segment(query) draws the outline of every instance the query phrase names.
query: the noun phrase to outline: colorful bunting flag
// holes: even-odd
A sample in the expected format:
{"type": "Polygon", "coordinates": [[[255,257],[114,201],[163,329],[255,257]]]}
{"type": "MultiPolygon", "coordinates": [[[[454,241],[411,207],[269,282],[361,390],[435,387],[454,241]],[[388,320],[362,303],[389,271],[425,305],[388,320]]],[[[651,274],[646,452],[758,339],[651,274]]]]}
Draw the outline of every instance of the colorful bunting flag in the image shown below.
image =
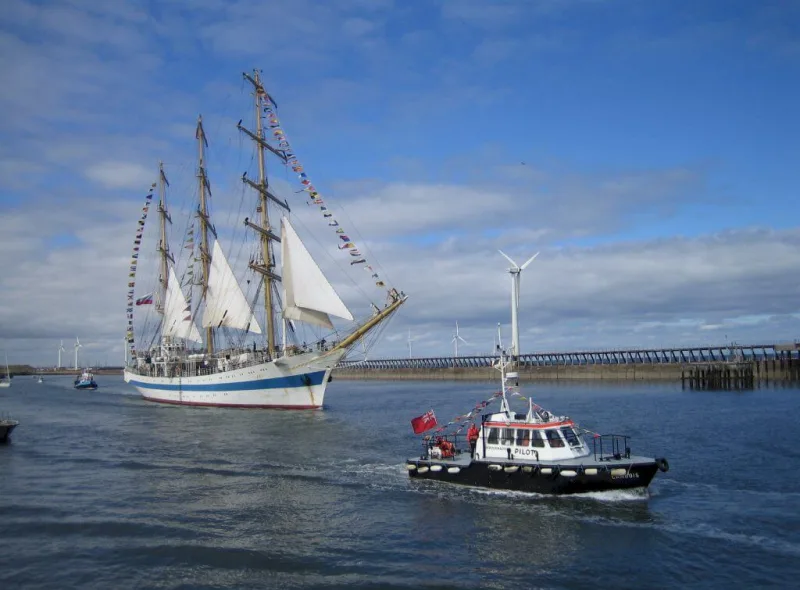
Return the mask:
{"type": "MultiPolygon", "coordinates": [[[[273,136],[277,142],[279,147],[283,152],[286,159],[286,163],[297,176],[300,183],[303,187],[302,191],[307,191],[312,203],[319,206],[321,212],[328,221],[328,226],[336,228],[336,232],[343,241],[347,243],[344,247],[339,245],[339,249],[355,248],[355,245],[339,226],[338,220],[334,218],[334,214],[328,208],[312,183],[303,166],[296,156],[281,125],[273,104],[268,102],[263,108],[273,136]]],[[[366,260],[362,258],[351,262],[351,265],[358,264],[365,264],[366,260]]],[[[385,283],[379,280],[375,284],[380,287],[385,287],[385,283]]],[[[356,249],[351,256],[362,256],[356,249]]]]}
{"type": "MultiPolygon", "coordinates": [[[[131,258],[129,277],[131,279],[135,279],[136,272],[139,255],[140,246],[144,230],[145,223],[149,210],[150,203],[153,197],[152,191],[156,186],[156,182],[151,185],[150,192],[146,195],[141,217],[137,224],[131,258]]],[[[134,298],[135,280],[131,280],[128,284],[129,290],[127,296],[126,314],[128,321],[128,330],[126,333],[126,339],[130,346],[131,352],[135,354],[133,326],[133,305],[134,298]]],[[[139,305],[152,303],[152,299],[153,293],[137,300],[135,305],[139,305]]]]}

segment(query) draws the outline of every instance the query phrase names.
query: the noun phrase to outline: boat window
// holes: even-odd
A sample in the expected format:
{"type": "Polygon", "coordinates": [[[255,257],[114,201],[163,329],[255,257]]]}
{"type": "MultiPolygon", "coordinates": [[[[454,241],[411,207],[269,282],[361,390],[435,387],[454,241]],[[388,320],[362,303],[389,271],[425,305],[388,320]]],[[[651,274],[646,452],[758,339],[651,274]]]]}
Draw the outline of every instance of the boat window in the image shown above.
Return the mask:
{"type": "Polygon", "coordinates": [[[508,428],[503,429],[502,436],[502,444],[509,445],[513,444],[514,440],[514,429],[508,428]]]}
{"type": "Polygon", "coordinates": [[[526,429],[517,429],[516,444],[517,446],[528,447],[530,444],[530,430],[526,429]]]}
{"type": "Polygon", "coordinates": [[[487,444],[498,444],[499,434],[499,428],[490,428],[487,440],[487,444]]]}
{"type": "Polygon", "coordinates": [[[553,448],[564,447],[564,442],[559,435],[557,430],[553,429],[549,429],[545,431],[548,441],[549,445],[553,448]]]}
{"type": "Polygon", "coordinates": [[[570,427],[562,427],[561,430],[566,440],[571,447],[577,447],[581,446],[580,439],[574,430],[570,427]]]}
{"type": "Polygon", "coordinates": [[[544,448],[544,443],[541,432],[538,430],[531,430],[531,437],[532,441],[531,446],[539,448],[544,448]]]}

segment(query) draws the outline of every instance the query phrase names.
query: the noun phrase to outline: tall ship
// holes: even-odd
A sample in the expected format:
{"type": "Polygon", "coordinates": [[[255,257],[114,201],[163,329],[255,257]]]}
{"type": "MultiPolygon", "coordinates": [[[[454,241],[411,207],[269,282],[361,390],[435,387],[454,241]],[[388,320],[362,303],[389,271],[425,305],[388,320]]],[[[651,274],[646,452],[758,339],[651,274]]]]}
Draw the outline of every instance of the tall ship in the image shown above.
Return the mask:
{"type": "MultiPolygon", "coordinates": [[[[125,381],[134,386],[146,400],[181,405],[296,409],[321,408],[332,370],[351,350],[366,351],[374,344],[388,320],[408,298],[386,282],[338,220],[340,216],[315,186],[292,148],[277,114],[277,104],[263,86],[259,71],[242,74],[252,88],[254,123],[252,130],[237,123],[238,130],[253,147],[257,176],[241,175],[243,196],[237,228],[217,229],[213,221],[211,189],[206,162],[207,139],[200,116],[196,126],[197,158],[196,206],[183,234],[182,248],[169,248],[173,225],[166,201],[169,184],[162,164],[144,204],[135,235],[128,283],[125,381]],[[300,219],[291,213],[294,204],[276,195],[267,175],[267,156],[274,157],[297,178],[299,195],[316,210],[316,220],[300,219]],[[312,255],[301,235],[301,228],[311,234],[342,275],[349,293],[364,295],[361,318],[351,311],[312,255]],[[155,192],[157,197],[158,228],[145,225],[155,192]],[[151,268],[146,269],[148,254],[152,255],[151,268]],[[145,295],[135,296],[143,283],[145,295]],[[146,246],[150,236],[156,248],[146,246]]],[[[302,203],[305,218],[312,211],[302,203]]]]}

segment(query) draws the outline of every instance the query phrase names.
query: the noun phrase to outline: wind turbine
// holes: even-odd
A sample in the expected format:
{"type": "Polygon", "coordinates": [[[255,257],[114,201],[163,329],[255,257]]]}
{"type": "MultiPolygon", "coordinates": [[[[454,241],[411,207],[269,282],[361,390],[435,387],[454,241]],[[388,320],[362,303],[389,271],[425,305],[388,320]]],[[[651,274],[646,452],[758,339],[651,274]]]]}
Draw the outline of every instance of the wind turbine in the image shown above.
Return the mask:
{"type": "Polygon", "coordinates": [[[408,343],[409,359],[413,358],[412,357],[412,342],[417,339],[416,338],[412,338],[410,329],[409,327],[408,336],[408,343]]]}
{"type": "Polygon", "coordinates": [[[66,352],[63,344],[63,340],[61,340],[60,345],[58,349],[58,369],[62,369],[62,352],[66,352]]]}
{"type": "Polygon", "coordinates": [[[507,270],[511,275],[512,280],[511,299],[511,313],[512,333],[511,356],[515,361],[519,355],[519,336],[518,315],[520,287],[520,276],[522,271],[538,256],[539,251],[526,261],[523,265],[519,266],[508,256],[500,250],[498,250],[513,266],[507,270]]]}
{"type": "Polygon", "coordinates": [[[458,357],[458,342],[459,340],[465,344],[470,344],[466,341],[459,335],[458,323],[456,320],[456,329],[455,334],[452,341],[454,345],[454,357],[458,357]]]}
{"type": "Polygon", "coordinates": [[[77,336],[76,337],[76,342],[74,346],[75,360],[75,370],[78,370],[78,351],[80,347],[82,347],[77,336]]]}

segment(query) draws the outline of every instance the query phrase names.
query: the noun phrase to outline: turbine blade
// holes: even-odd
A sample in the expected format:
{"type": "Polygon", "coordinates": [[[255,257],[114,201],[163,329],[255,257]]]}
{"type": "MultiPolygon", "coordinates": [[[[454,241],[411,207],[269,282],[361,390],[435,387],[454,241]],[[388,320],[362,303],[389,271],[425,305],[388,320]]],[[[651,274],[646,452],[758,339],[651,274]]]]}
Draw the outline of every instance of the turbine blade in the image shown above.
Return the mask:
{"type": "Polygon", "coordinates": [[[501,250],[498,249],[498,252],[508,260],[512,265],[514,269],[518,269],[519,268],[515,262],[501,250]]]}
{"type": "Polygon", "coordinates": [[[520,270],[523,270],[538,256],[539,252],[538,252],[535,254],[523,264],[520,268],[520,270]]]}

